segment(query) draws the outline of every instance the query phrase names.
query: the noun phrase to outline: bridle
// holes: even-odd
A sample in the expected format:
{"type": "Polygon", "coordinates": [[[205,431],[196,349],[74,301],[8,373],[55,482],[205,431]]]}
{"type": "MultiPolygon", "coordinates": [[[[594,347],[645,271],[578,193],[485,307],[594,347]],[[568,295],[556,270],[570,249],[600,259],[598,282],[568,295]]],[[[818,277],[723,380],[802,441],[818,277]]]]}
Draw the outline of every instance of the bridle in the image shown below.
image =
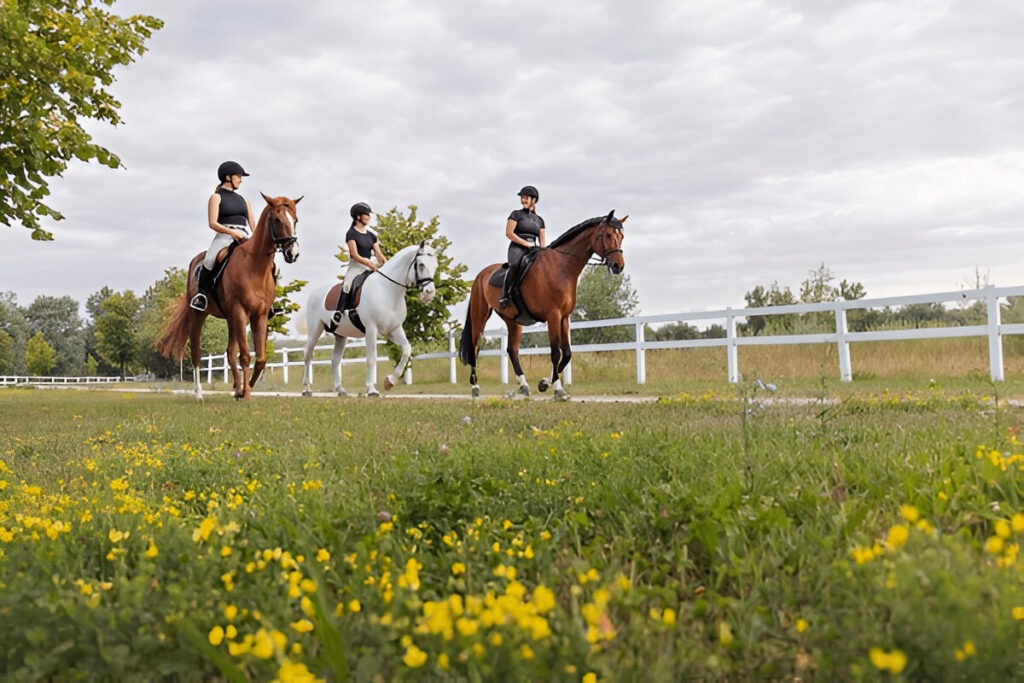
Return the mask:
{"type": "MultiPolygon", "coordinates": [[[[425,286],[434,281],[434,277],[415,277],[415,284],[411,285],[398,281],[392,278],[378,269],[375,272],[390,282],[406,289],[410,289],[415,288],[421,290],[425,286]]],[[[406,281],[412,279],[408,273],[418,273],[419,269],[418,266],[422,265],[419,259],[424,255],[425,244],[418,249],[418,250],[407,272],[406,281]]]]}
{"type": "MultiPolygon", "coordinates": [[[[283,251],[295,243],[298,239],[295,234],[281,237],[277,235],[276,226],[284,223],[277,217],[276,213],[271,213],[268,228],[269,226],[270,236],[275,246],[275,251],[283,251]]],[[[296,227],[299,219],[295,218],[296,227]]]]}
{"type": "MultiPolygon", "coordinates": [[[[617,248],[608,250],[603,253],[599,253],[595,252],[596,261],[591,261],[586,265],[592,265],[596,266],[607,265],[610,269],[611,265],[608,261],[609,257],[617,253],[623,253],[622,248],[617,248]]],[[[623,229],[622,223],[617,220],[604,223],[613,229],[621,233],[623,229]]],[[[602,229],[600,237],[602,247],[608,239],[608,234],[602,229]]]]}

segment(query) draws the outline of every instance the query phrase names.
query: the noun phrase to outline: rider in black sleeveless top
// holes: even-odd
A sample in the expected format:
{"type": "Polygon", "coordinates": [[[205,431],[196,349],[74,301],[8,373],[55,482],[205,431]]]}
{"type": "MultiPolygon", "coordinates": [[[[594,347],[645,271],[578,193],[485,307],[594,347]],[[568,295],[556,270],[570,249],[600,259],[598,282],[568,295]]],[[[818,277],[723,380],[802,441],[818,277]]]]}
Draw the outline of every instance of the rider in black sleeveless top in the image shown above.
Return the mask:
{"type": "Polygon", "coordinates": [[[249,237],[249,231],[254,224],[252,208],[248,201],[236,192],[240,185],[244,176],[249,176],[239,163],[232,161],[227,161],[219,165],[218,172],[219,184],[210,198],[208,204],[208,225],[216,234],[208,250],[199,274],[198,291],[190,302],[190,307],[197,312],[204,312],[208,305],[208,299],[213,287],[213,272],[216,266],[217,254],[234,240],[243,241],[249,237]]]}
{"type": "Polygon", "coordinates": [[[509,305],[511,289],[520,277],[519,267],[524,256],[532,249],[546,246],[545,224],[543,218],[536,214],[535,207],[540,195],[534,186],[525,186],[519,192],[522,208],[512,211],[506,223],[506,236],[510,241],[508,256],[509,269],[505,279],[503,295],[498,304],[503,308],[509,305]]]}

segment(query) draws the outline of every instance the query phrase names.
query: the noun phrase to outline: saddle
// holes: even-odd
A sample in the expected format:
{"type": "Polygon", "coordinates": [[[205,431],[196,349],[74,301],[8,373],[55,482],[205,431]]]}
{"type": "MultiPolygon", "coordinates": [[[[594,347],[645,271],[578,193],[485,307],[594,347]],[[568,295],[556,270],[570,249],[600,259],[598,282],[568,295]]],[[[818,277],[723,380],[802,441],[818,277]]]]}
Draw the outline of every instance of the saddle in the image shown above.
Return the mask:
{"type": "MultiPolygon", "coordinates": [[[[510,297],[518,312],[515,321],[519,324],[525,326],[531,325],[537,322],[545,322],[530,312],[526,306],[520,290],[520,285],[536,259],[541,249],[533,249],[526,253],[521,261],[517,280],[510,285],[509,292],[510,297]]],[[[506,262],[493,272],[488,280],[488,284],[500,288],[504,288],[504,284],[510,270],[510,265],[506,262]]]]}
{"type": "Polygon", "coordinates": [[[356,310],[361,298],[361,290],[365,280],[373,271],[366,271],[356,276],[347,295],[343,289],[343,283],[336,284],[329,290],[325,302],[325,309],[334,309],[331,322],[325,325],[325,329],[330,333],[334,334],[340,323],[347,317],[354,327],[365,334],[365,328],[356,310]]]}

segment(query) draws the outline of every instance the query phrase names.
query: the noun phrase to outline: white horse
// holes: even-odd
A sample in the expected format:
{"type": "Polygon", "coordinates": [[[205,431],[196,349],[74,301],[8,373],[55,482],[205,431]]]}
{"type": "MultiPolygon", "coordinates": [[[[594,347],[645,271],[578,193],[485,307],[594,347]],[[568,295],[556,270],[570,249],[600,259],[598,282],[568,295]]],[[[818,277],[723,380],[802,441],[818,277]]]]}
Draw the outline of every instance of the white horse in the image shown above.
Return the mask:
{"type": "Polygon", "coordinates": [[[337,298],[343,295],[340,283],[320,287],[311,294],[303,317],[299,318],[299,331],[308,335],[304,358],[303,396],[312,396],[312,363],[314,347],[325,330],[335,336],[332,364],[334,387],[339,396],[348,396],[341,379],[341,361],[348,338],[365,337],[367,375],[366,380],[367,396],[378,396],[376,359],[378,334],[383,336],[401,348],[401,357],[393,372],[386,377],[384,390],[392,388],[404,370],[411,354],[411,345],[402,326],[407,315],[406,290],[419,289],[419,298],[424,304],[432,301],[436,292],[434,278],[438,265],[436,253],[425,241],[403,248],[375,272],[371,272],[364,281],[356,309],[337,314],[337,298]],[[353,319],[353,311],[365,330],[359,329],[353,319]]]}

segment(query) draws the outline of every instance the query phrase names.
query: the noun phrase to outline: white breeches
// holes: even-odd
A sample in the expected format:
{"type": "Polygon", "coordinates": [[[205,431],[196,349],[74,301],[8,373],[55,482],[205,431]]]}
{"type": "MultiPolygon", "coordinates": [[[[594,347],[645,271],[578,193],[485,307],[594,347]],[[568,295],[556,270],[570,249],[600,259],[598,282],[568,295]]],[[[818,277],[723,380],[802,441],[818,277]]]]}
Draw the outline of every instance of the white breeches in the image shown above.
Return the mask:
{"type": "MultiPolygon", "coordinates": [[[[207,251],[203,261],[203,266],[208,270],[212,271],[216,264],[216,260],[217,256],[221,250],[229,246],[235,240],[232,236],[228,234],[218,232],[213,239],[209,248],[207,251]]],[[[243,226],[229,226],[247,233],[248,235],[248,230],[243,226]]]]}
{"type": "MultiPolygon", "coordinates": [[[[358,275],[370,269],[366,266],[350,258],[348,267],[346,271],[343,283],[343,291],[347,293],[349,292],[353,281],[358,275]]],[[[371,259],[376,262],[375,258],[371,259]]]]}

